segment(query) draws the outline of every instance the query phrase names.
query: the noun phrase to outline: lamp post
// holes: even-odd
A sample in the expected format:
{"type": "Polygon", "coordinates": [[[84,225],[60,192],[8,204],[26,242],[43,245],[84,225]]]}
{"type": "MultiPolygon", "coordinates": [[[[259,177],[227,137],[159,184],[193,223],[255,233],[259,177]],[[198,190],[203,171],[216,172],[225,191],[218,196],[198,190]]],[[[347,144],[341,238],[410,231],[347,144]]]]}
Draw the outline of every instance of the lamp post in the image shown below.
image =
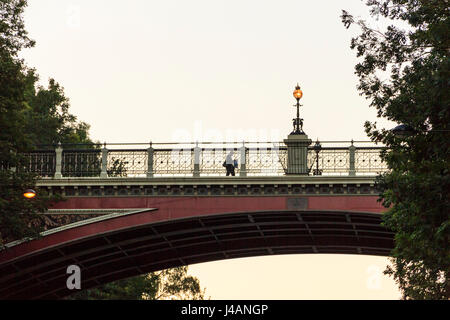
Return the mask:
{"type": "Polygon", "coordinates": [[[300,118],[299,113],[299,107],[301,106],[299,102],[303,95],[303,93],[301,90],[299,85],[297,84],[293,93],[294,98],[298,101],[297,102],[295,106],[297,107],[297,117],[293,119],[294,131],[290,134],[292,135],[296,135],[305,134],[302,129],[303,123],[303,119],[300,118]]]}
{"type": "Polygon", "coordinates": [[[300,118],[299,111],[299,107],[301,106],[299,102],[303,95],[299,85],[297,84],[293,93],[294,98],[298,101],[296,105],[293,105],[297,107],[297,117],[293,119],[293,123],[294,127],[293,131],[288,135],[287,139],[283,140],[287,147],[287,163],[286,174],[291,175],[309,175],[310,171],[310,168],[308,168],[308,163],[307,159],[308,155],[308,147],[312,142],[305,133],[302,128],[303,124],[303,119],[300,118]]]}
{"type": "Polygon", "coordinates": [[[321,150],[321,145],[318,140],[317,140],[314,146],[313,145],[313,149],[316,153],[316,169],[313,171],[313,175],[321,175],[321,170],[319,170],[319,153],[321,150]]]}

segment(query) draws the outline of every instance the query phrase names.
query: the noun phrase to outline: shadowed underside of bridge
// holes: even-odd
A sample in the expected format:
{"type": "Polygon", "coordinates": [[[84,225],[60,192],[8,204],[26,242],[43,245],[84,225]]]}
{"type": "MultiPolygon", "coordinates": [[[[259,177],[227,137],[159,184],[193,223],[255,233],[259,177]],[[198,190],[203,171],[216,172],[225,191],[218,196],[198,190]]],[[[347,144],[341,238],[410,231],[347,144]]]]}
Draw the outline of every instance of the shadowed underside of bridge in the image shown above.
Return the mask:
{"type": "Polygon", "coordinates": [[[158,211],[143,210],[128,216],[90,223],[54,233],[42,238],[15,246],[0,254],[0,299],[59,299],[74,292],[66,289],[67,266],[74,264],[81,268],[81,283],[83,290],[116,280],[145,273],[178,266],[225,259],[280,254],[331,253],[377,255],[387,256],[393,246],[393,234],[380,226],[381,218],[380,213],[355,212],[332,210],[276,210],[203,215],[162,221],[155,221],[149,217],[158,215],[158,211]]]}

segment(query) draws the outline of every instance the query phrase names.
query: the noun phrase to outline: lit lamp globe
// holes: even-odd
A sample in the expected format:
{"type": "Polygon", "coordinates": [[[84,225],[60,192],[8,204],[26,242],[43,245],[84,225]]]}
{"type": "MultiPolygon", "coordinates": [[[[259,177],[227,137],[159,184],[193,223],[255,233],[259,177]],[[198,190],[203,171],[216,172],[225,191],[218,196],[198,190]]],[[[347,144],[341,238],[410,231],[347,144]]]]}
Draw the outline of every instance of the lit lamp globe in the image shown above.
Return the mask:
{"type": "Polygon", "coordinates": [[[36,196],[36,192],[35,191],[31,189],[27,189],[23,194],[24,197],[28,199],[34,198],[36,196]]]}
{"type": "Polygon", "coordinates": [[[300,91],[300,87],[297,83],[297,85],[293,93],[294,98],[298,100],[297,101],[302,98],[303,94],[301,90],[300,91]]]}

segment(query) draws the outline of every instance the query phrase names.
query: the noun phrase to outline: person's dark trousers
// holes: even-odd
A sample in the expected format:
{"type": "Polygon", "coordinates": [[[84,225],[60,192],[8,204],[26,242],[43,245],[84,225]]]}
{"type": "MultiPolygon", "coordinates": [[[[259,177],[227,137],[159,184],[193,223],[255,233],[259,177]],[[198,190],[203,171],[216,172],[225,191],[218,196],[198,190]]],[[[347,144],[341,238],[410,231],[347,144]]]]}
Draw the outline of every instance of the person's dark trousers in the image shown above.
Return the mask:
{"type": "Polygon", "coordinates": [[[235,176],[235,169],[233,164],[227,164],[226,167],[227,171],[226,176],[230,176],[228,175],[232,174],[230,175],[235,176]]]}

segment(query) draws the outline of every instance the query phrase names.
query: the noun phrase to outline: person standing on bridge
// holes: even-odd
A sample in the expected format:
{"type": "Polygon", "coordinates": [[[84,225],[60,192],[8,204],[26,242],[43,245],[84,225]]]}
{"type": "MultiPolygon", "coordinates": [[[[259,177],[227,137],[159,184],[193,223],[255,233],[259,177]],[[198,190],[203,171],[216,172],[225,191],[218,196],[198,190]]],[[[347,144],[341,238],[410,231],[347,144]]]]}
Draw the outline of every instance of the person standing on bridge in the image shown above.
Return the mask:
{"type": "Polygon", "coordinates": [[[230,151],[226,158],[226,159],[223,165],[226,167],[226,176],[229,176],[230,174],[233,176],[235,176],[235,167],[237,167],[237,160],[233,160],[233,151],[230,151]]]}

